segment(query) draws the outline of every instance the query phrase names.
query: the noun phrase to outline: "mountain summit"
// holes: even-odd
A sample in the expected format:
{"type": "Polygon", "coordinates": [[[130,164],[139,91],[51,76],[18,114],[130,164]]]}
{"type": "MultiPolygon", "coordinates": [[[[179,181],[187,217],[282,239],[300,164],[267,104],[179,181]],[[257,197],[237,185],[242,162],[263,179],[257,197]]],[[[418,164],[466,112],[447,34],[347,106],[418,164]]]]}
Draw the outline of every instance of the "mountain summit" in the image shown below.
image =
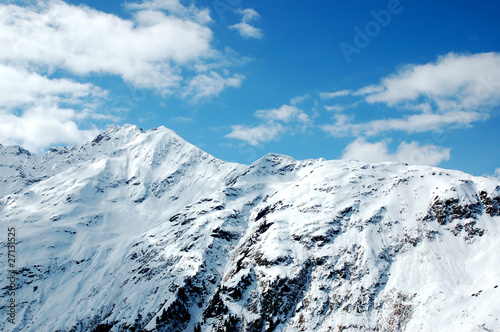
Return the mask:
{"type": "Polygon", "coordinates": [[[4,231],[14,226],[16,234],[15,268],[8,267],[7,244],[2,242],[1,267],[4,292],[0,296],[0,308],[6,313],[9,300],[6,272],[13,269],[16,276],[16,323],[0,320],[1,331],[412,331],[500,331],[500,181],[433,167],[388,163],[371,164],[342,160],[299,160],[270,153],[249,166],[223,162],[183,140],[172,131],[163,127],[146,131],[132,125],[112,126],[86,144],[52,149],[41,157],[18,147],[0,147],[0,220],[4,231]]]}

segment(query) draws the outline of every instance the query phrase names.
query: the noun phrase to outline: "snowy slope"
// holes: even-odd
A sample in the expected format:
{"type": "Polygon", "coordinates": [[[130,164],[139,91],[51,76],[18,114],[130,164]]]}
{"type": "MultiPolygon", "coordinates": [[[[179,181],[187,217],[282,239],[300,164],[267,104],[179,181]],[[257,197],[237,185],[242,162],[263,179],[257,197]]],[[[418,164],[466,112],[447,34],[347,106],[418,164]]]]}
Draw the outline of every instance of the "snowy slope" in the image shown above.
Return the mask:
{"type": "MultiPolygon", "coordinates": [[[[294,331],[500,331],[500,181],[437,168],[390,163],[368,164],[353,161],[297,160],[271,153],[249,166],[222,162],[183,140],[172,131],[162,127],[144,132],[133,125],[113,126],[85,145],[53,149],[43,156],[35,156],[19,147],[0,147],[0,221],[3,229],[14,226],[17,232],[16,263],[18,277],[16,325],[0,320],[0,330],[29,331],[294,331]]],[[[2,278],[1,311],[7,310],[7,244],[2,240],[0,251],[2,278]]]]}

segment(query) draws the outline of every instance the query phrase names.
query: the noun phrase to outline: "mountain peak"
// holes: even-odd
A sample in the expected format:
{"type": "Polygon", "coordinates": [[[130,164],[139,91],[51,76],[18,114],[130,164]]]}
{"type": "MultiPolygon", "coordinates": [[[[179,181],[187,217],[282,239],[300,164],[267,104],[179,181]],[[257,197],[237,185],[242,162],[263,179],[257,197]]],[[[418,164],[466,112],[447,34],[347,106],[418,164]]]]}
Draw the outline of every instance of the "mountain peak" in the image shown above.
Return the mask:
{"type": "Polygon", "coordinates": [[[130,124],[126,124],[122,126],[118,126],[114,124],[112,124],[104,131],[98,134],[91,142],[92,145],[100,144],[101,142],[105,142],[111,140],[111,138],[119,139],[124,140],[128,140],[132,139],[136,137],[141,134],[145,132],[139,127],[135,125],[130,124]]]}
{"type": "Polygon", "coordinates": [[[123,142],[130,142],[138,137],[143,135],[161,137],[161,139],[168,138],[188,143],[183,139],[174,131],[166,127],[162,126],[145,131],[141,128],[135,125],[131,124],[124,124],[123,126],[119,126],[114,124],[109,126],[106,130],[98,134],[91,142],[93,145],[113,139],[122,141],[123,142]]]}
{"type": "Polygon", "coordinates": [[[16,155],[24,155],[31,156],[31,153],[27,150],[17,145],[11,146],[5,146],[1,144],[0,145],[0,152],[3,153],[11,154],[16,155]]]}
{"type": "MultiPolygon", "coordinates": [[[[360,330],[383,331],[449,329],[451,323],[456,330],[488,329],[499,331],[500,303],[499,242],[500,192],[498,180],[435,168],[394,164],[370,164],[348,161],[298,160],[282,155],[269,153],[249,166],[222,162],[185,141],[169,128],[161,127],[145,131],[134,125],[112,126],[85,145],[56,149],[42,156],[27,157],[21,148],[0,146],[0,159],[0,219],[19,234],[16,293],[17,303],[16,331],[195,331],[299,331],[360,330]]],[[[8,271],[8,260],[0,260],[0,269],[8,271]]],[[[0,297],[2,303],[9,302],[6,291],[0,297]]],[[[0,330],[6,330],[8,323],[3,319],[0,330]]]]}

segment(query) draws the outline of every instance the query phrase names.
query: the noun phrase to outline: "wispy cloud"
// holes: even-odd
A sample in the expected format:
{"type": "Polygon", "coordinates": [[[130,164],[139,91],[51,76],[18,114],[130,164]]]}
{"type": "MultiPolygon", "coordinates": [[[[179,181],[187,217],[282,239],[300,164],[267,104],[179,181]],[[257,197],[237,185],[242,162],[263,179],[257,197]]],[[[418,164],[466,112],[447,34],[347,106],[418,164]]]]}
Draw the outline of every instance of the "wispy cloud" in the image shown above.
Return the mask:
{"type": "Polygon", "coordinates": [[[352,94],[352,91],[350,90],[344,89],[346,90],[342,90],[333,92],[320,92],[319,94],[321,99],[323,100],[327,100],[339,97],[347,96],[352,94]]]}
{"type": "Polygon", "coordinates": [[[260,15],[253,9],[248,9],[242,10],[240,9],[235,12],[242,15],[242,21],[236,24],[229,27],[231,29],[237,30],[242,37],[246,38],[250,38],[263,39],[263,33],[261,29],[256,28],[249,23],[256,20],[260,19],[260,15]]]}
{"type": "Polygon", "coordinates": [[[273,140],[277,139],[279,135],[285,132],[283,125],[276,123],[271,123],[267,124],[263,124],[255,127],[249,127],[240,125],[236,125],[232,126],[232,131],[224,137],[242,140],[246,142],[251,145],[257,145],[273,140]]]}
{"type": "Polygon", "coordinates": [[[344,136],[354,136],[363,135],[372,136],[391,131],[401,131],[410,133],[431,131],[436,130],[441,130],[445,128],[461,127],[470,125],[475,122],[480,120],[484,120],[488,118],[488,114],[476,112],[454,111],[443,114],[420,114],[408,116],[401,118],[382,119],[359,123],[353,121],[354,117],[342,114],[334,116],[335,123],[320,126],[323,130],[333,136],[341,137],[344,136]]]}
{"type": "Polygon", "coordinates": [[[346,107],[342,105],[334,105],[330,106],[324,105],[326,106],[323,106],[325,110],[329,111],[338,112],[343,111],[346,107]]]}
{"type": "Polygon", "coordinates": [[[450,149],[443,148],[433,145],[425,145],[421,146],[419,143],[415,142],[408,143],[404,141],[398,146],[397,151],[393,153],[389,152],[388,144],[389,140],[380,141],[375,143],[368,142],[363,138],[358,138],[347,146],[343,152],[342,159],[353,159],[368,162],[385,162],[389,161],[398,162],[403,162],[411,164],[436,166],[443,161],[449,160],[450,156],[450,149]]]}
{"type": "Polygon", "coordinates": [[[309,116],[301,110],[295,106],[284,105],[277,109],[265,110],[260,110],[255,113],[255,116],[262,119],[270,121],[276,121],[281,122],[288,123],[292,121],[295,121],[303,123],[309,122],[309,116]]]}
{"type": "Polygon", "coordinates": [[[228,138],[239,139],[244,141],[251,145],[258,145],[269,141],[278,139],[283,134],[293,132],[297,130],[302,130],[308,126],[311,120],[309,116],[300,109],[295,106],[287,105],[283,105],[277,109],[255,111],[254,116],[266,122],[255,127],[238,125],[232,126],[232,131],[224,137],[228,138]]]}
{"type": "Polygon", "coordinates": [[[307,94],[306,95],[300,96],[295,97],[290,99],[290,104],[295,106],[295,105],[303,103],[305,101],[311,97],[307,94]]]}
{"type": "Polygon", "coordinates": [[[144,11],[148,10],[151,11],[165,11],[178,17],[186,18],[190,20],[195,21],[199,23],[204,24],[212,21],[210,14],[208,9],[204,8],[202,9],[198,8],[192,4],[188,8],[181,4],[179,0],[146,0],[142,2],[130,3],[126,3],[126,7],[131,10],[135,10],[144,11]]]}
{"type": "Polygon", "coordinates": [[[186,124],[187,123],[191,123],[195,121],[193,118],[187,117],[180,116],[169,119],[173,122],[178,123],[182,123],[186,124]]]}
{"type": "Polygon", "coordinates": [[[224,90],[228,87],[236,88],[240,86],[244,76],[237,74],[230,77],[224,77],[220,74],[213,71],[207,74],[200,74],[195,77],[190,81],[188,90],[184,94],[184,96],[193,97],[194,100],[198,100],[205,97],[217,96],[224,90]]]}

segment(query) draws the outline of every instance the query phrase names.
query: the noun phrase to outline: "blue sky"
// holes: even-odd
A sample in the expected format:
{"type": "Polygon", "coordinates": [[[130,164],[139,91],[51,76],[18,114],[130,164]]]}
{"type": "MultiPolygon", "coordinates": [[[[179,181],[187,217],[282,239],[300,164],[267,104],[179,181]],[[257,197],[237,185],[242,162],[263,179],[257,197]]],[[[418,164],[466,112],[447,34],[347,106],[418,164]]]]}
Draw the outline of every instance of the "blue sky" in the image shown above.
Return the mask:
{"type": "Polygon", "coordinates": [[[110,124],[134,123],[145,129],[163,125],[174,130],[187,140],[221,159],[249,164],[269,152],[285,154],[296,158],[357,159],[369,162],[398,161],[457,169],[477,175],[500,175],[499,139],[500,71],[499,4],[495,2],[400,0],[341,3],[330,1],[307,1],[207,0],[84,1],[31,0],[27,1],[0,1],[0,144],[20,145],[38,154],[52,146],[82,143],[110,124]]]}

